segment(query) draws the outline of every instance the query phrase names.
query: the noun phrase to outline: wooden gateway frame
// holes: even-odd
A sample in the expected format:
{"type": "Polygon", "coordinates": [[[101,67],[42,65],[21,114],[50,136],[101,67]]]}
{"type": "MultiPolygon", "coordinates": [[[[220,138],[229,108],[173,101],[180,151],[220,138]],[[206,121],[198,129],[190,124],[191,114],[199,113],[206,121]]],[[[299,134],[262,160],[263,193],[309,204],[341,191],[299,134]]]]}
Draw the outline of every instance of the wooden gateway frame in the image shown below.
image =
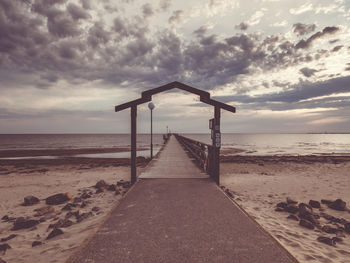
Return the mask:
{"type": "Polygon", "coordinates": [[[159,87],[142,92],[141,98],[116,106],[115,107],[115,113],[125,109],[130,108],[131,110],[131,184],[133,184],[137,181],[136,174],[136,153],[137,117],[137,105],[145,103],[151,101],[153,95],[170,90],[175,88],[189,92],[200,96],[200,101],[210,105],[214,106],[214,119],[211,120],[212,132],[212,144],[214,148],[214,158],[213,156],[214,164],[214,179],[217,184],[219,184],[220,168],[219,164],[220,158],[221,137],[220,130],[220,121],[221,109],[223,109],[235,113],[236,111],[235,107],[229,105],[212,99],[210,97],[210,93],[202,90],[197,89],[182,83],[175,81],[159,87]]]}

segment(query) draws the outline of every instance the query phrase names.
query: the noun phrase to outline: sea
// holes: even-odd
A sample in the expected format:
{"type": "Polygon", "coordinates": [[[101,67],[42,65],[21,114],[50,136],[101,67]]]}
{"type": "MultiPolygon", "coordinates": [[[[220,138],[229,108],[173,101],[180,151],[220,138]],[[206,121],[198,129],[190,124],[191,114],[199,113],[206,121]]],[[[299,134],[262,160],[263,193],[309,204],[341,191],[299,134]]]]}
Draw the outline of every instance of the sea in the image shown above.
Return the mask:
{"type": "MultiPolygon", "coordinates": [[[[221,140],[222,149],[226,149],[233,148],[243,150],[238,154],[243,155],[258,155],[262,156],[267,155],[350,155],[350,134],[251,134],[223,133],[221,140]]],[[[126,148],[130,147],[130,134],[0,134],[0,151],[5,150],[17,150],[72,149],[95,148],[126,148]]],[[[142,148],[136,155],[149,157],[150,138],[150,134],[137,134],[137,147],[142,148]]],[[[119,152],[115,153],[103,153],[76,155],[75,157],[112,158],[122,158],[130,156],[130,152],[119,152]]],[[[210,134],[181,134],[185,136],[211,145],[210,134]]],[[[153,134],[153,140],[154,154],[160,149],[163,143],[163,134],[153,134]]],[[[53,156],[36,156],[35,158],[53,158],[53,156]]],[[[14,158],[23,158],[21,157],[11,157],[14,158]]]]}

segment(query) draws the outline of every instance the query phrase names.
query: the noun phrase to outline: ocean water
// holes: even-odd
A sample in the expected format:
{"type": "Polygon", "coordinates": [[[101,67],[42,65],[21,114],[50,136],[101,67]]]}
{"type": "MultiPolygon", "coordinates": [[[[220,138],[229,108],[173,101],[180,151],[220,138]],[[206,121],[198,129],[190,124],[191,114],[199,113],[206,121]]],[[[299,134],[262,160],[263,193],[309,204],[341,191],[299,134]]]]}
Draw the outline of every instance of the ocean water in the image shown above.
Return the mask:
{"type": "MultiPolygon", "coordinates": [[[[336,155],[350,155],[350,134],[222,134],[222,148],[236,148],[244,151],[239,154],[244,155],[306,155],[310,154],[319,155],[329,154],[336,155]]],[[[121,148],[130,147],[130,135],[126,134],[20,134],[12,135],[0,134],[0,150],[47,149],[68,149],[91,148],[121,148]]],[[[92,157],[96,158],[101,157],[110,158],[129,157],[130,153],[114,153],[90,154],[80,155],[77,157],[92,157]]],[[[140,133],[137,137],[137,147],[148,148],[150,144],[150,135],[140,133]]],[[[210,134],[183,134],[184,136],[210,144],[210,134]]],[[[153,134],[154,154],[158,151],[163,143],[162,134],[153,134]]],[[[138,156],[143,156],[147,157],[149,154],[149,150],[143,150],[138,152],[138,156]]]]}

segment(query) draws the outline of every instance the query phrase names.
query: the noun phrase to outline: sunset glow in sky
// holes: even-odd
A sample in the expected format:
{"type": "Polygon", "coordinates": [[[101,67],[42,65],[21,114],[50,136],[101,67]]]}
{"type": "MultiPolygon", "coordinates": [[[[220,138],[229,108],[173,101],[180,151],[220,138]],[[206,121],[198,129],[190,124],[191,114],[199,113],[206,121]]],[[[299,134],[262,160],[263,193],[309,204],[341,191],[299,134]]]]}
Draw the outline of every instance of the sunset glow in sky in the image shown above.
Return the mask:
{"type": "MultiPolygon", "coordinates": [[[[237,114],[224,113],[222,117],[222,132],[350,132],[350,0],[259,0],[253,1],[205,0],[122,0],[118,1],[68,0],[0,0],[0,133],[126,133],[130,131],[129,111],[114,113],[114,106],[140,97],[142,91],[174,81],[178,81],[210,92],[213,98],[237,107],[237,114]]],[[[208,120],[213,114],[212,108],[201,103],[197,97],[177,90],[155,96],[154,127],[156,132],[165,132],[167,124],[174,132],[208,132],[208,120]]],[[[149,111],[146,104],[138,108],[138,132],[149,132],[149,111]]]]}

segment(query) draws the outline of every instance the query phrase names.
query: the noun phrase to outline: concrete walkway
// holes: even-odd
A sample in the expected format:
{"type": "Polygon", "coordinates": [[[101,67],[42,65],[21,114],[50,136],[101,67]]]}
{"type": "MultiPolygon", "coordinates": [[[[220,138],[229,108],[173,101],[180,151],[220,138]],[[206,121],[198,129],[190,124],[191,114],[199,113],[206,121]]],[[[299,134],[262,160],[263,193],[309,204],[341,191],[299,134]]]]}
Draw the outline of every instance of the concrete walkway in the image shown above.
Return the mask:
{"type": "Polygon", "coordinates": [[[171,136],[166,146],[163,150],[158,158],[153,160],[147,170],[138,177],[140,178],[209,178],[207,174],[199,170],[198,168],[190,159],[174,136],[171,136]]]}
{"type": "MultiPolygon", "coordinates": [[[[145,262],[218,262],[257,263],[261,262],[278,263],[296,262],[272,237],[267,234],[223,193],[210,179],[175,179],[174,174],[178,174],[178,169],[182,169],[179,161],[178,166],[169,166],[165,172],[173,179],[141,179],[136,184],[121,201],[98,231],[68,262],[80,263],[145,262]]],[[[157,167],[162,160],[167,160],[171,156],[163,156],[170,152],[168,148],[174,147],[177,142],[172,138],[153,167],[148,173],[150,177],[153,168],[156,174],[162,170],[157,167]]],[[[189,157],[185,156],[183,161],[185,164],[189,157]]],[[[186,168],[182,171],[186,174],[186,168]]],[[[196,173],[200,174],[198,168],[196,173]]]]}

